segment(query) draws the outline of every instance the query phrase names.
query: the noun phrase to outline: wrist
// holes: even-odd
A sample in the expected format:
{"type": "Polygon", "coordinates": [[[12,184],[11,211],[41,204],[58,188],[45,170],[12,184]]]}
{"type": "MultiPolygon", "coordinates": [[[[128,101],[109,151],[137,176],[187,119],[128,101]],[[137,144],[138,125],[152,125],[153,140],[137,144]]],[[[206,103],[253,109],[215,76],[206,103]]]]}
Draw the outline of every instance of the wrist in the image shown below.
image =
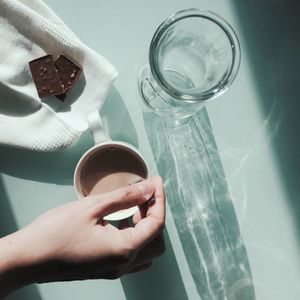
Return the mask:
{"type": "Polygon", "coordinates": [[[34,252],[34,248],[30,241],[26,241],[28,238],[23,230],[21,230],[14,233],[4,237],[0,239],[0,298],[11,292],[24,286],[35,282],[34,275],[35,272],[33,272],[36,267],[38,263],[38,257],[34,252]]]}

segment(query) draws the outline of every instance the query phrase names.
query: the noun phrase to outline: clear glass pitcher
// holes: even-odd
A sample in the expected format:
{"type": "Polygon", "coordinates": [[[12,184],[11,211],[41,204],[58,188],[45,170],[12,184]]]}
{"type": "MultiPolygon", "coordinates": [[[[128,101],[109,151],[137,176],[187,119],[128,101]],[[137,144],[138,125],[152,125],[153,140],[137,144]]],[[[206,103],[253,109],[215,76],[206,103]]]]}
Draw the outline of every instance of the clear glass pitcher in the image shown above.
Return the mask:
{"type": "Polygon", "coordinates": [[[158,27],[151,41],[149,52],[149,63],[142,67],[138,76],[139,91],[147,107],[157,113],[174,117],[179,117],[189,115],[199,110],[203,102],[223,93],[228,88],[235,78],[239,68],[240,60],[240,48],[237,36],[231,26],[220,16],[210,11],[197,9],[188,9],[180,11],[169,17],[158,27]]]}

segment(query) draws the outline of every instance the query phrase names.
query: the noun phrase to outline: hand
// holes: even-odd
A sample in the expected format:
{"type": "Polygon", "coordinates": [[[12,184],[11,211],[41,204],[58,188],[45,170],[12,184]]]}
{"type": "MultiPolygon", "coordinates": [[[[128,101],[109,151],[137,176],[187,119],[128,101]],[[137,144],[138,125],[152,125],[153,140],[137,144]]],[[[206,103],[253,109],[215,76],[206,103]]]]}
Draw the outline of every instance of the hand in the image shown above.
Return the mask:
{"type": "MultiPolygon", "coordinates": [[[[162,254],[164,247],[161,233],[165,223],[165,200],[162,181],[160,177],[155,177],[150,181],[146,181],[108,193],[96,196],[87,197],[83,200],[72,202],[47,212],[23,229],[15,233],[0,240],[0,261],[5,255],[5,249],[10,247],[15,251],[9,251],[13,258],[6,260],[3,275],[8,268],[10,274],[16,270],[18,280],[28,279],[26,282],[18,282],[18,286],[30,283],[37,282],[101,278],[110,279],[118,278],[124,274],[142,269],[150,265],[153,258],[162,254]],[[103,220],[104,216],[121,209],[125,209],[136,205],[142,206],[141,211],[135,214],[133,218],[134,227],[130,227],[124,221],[120,222],[120,229],[103,220]],[[147,199],[153,194],[155,199],[148,206],[147,199]],[[9,268],[9,261],[13,267],[9,268]]],[[[0,276],[1,274],[1,262],[0,264],[0,276]]]]}

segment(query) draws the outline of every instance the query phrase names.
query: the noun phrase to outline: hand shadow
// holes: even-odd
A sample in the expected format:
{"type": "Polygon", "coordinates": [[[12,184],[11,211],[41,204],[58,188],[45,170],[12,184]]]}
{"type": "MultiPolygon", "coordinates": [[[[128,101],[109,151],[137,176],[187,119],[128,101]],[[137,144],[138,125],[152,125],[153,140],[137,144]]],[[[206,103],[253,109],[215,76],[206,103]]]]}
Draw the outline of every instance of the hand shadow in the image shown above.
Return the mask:
{"type": "Polygon", "coordinates": [[[121,278],[121,281],[125,295],[127,300],[150,300],[157,299],[188,300],[188,298],[183,282],[171,244],[167,231],[166,230],[164,236],[166,248],[165,254],[154,261],[152,266],[145,271],[129,274],[121,278]]]}
{"type": "Polygon", "coordinates": [[[299,199],[300,189],[299,181],[300,159],[300,140],[299,136],[300,128],[300,79],[299,75],[300,63],[300,45],[299,41],[300,23],[299,18],[300,4],[298,0],[281,1],[261,0],[246,1],[234,0],[234,6],[245,41],[250,61],[257,87],[259,103],[267,125],[269,129],[269,134],[272,138],[271,144],[277,157],[276,161],[282,175],[281,180],[285,185],[287,198],[291,207],[291,212],[296,216],[292,219],[297,222],[298,240],[300,244],[300,203],[299,199]]]}
{"type": "MultiPolygon", "coordinates": [[[[0,174],[0,238],[18,230],[18,226],[11,207],[2,179],[0,174]]],[[[42,299],[38,291],[38,288],[34,285],[30,285],[19,290],[6,297],[5,300],[22,300],[26,299],[35,300],[40,300],[42,299]]]]}
{"type": "MultiPolygon", "coordinates": [[[[18,149],[6,146],[0,146],[0,172],[6,174],[16,177],[40,182],[53,183],[61,185],[72,185],[73,179],[73,174],[77,163],[84,152],[94,145],[90,132],[86,131],[79,140],[76,145],[66,151],[53,153],[35,152],[36,151],[18,149]]],[[[123,101],[118,91],[113,87],[101,111],[101,114],[105,122],[109,134],[112,139],[129,142],[138,148],[138,138],[134,126],[123,101]]]]}

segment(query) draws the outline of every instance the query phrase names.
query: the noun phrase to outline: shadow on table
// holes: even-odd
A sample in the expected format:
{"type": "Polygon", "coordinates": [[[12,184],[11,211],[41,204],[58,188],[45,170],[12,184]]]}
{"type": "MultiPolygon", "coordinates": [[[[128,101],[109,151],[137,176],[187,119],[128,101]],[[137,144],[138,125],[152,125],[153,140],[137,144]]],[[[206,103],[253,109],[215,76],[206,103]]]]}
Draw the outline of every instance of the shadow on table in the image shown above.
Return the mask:
{"type": "Polygon", "coordinates": [[[277,161],[290,203],[298,229],[298,236],[300,244],[300,203],[299,199],[300,189],[299,181],[300,171],[300,80],[299,72],[300,68],[300,2],[296,0],[279,1],[273,0],[257,0],[247,1],[233,0],[234,4],[244,38],[250,60],[254,77],[257,82],[258,97],[266,122],[268,122],[269,134],[273,136],[272,145],[277,157],[277,161]]]}
{"type": "MultiPolygon", "coordinates": [[[[18,227],[9,202],[5,188],[3,184],[2,178],[0,174],[0,238],[6,235],[16,231],[18,227]]],[[[41,300],[41,297],[36,286],[32,285],[27,287],[26,287],[15,292],[5,298],[7,300],[22,300],[26,299],[35,300],[41,300]]]]}
{"type": "MultiPolygon", "coordinates": [[[[50,153],[36,152],[28,150],[17,149],[5,146],[0,146],[0,172],[6,174],[21,178],[42,182],[53,183],[63,185],[71,185],[73,181],[73,174],[77,163],[84,152],[94,145],[90,133],[86,131],[75,146],[65,151],[61,152],[50,153]]],[[[138,147],[138,138],[134,127],[122,98],[117,90],[113,87],[101,111],[101,114],[107,125],[107,129],[111,137],[115,139],[129,142],[138,147]]]]}
{"type": "Polygon", "coordinates": [[[144,112],[144,124],[159,173],[163,177],[166,195],[168,202],[187,262],[190,271],[200,299],[232,299],[255,300],[255,295],[250,267],[246,250],[242,237],[223,168],[206,109],[202,108],[199,112],[189,117],[175,120],[162,118],[152,112],[144,112]]]}
{"type": "Polygon", "coordinates": [[[183,282],[170,241],[167,231],[165,231],[165,239],[166,251],[163,256],[155,260],[151,268],[145,271],[124,276],[121,281],[125,295],[127,300],[151,300],[155,299],[189,300],[185,290],[183,282]]]}

